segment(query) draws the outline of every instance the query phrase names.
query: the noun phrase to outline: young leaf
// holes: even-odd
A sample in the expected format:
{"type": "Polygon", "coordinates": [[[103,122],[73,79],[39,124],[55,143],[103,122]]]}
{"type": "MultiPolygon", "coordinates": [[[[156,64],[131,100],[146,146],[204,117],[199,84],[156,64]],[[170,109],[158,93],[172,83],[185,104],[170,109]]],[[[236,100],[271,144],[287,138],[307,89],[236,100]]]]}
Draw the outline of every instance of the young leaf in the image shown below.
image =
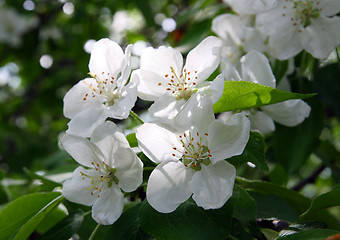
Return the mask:
{"type": "Polygon", "coordinates": [[[208,238],[211,240],[223,239],[227,237],[231,229],[233,208],[236,200],[232,197],[222,208],[211,210],[204,210],[191,201],[188,201],[180,205],[174,212],[166,214],[158,212],[151,207],[147,201],[143,202],[141,207],[139,216],[142,229],[146,232],[158,239],[167,240],[204,240],[208,238]]]}
{"type": "Polygon", "coordinates": [[[324,240],[328,237],[329,237],[338,233],[337,231],[329,229],[312,229],[310,230],[298,232],[297,233],[291,232],[293,234],[285,234],[280,236],[275,240],[299,240],[303,239],[308,240],[324,240]]]}
{"type": "Polygon", "coordinates": [[[215,113],[219,113],[227,111],[234,111],[258,107],[262,106],[281,102],[292,99],[302,99],[314,96],[316,94],[302,94],[283,91],[277,89],[262,85],[250,82],[244,81],[226,81],[224,87],[223,95],[213,106],[215,113]]]}
{"type": "Polygon", "coordinates": [[[15,235],[25,223],[40,211],[47,205],[52,201],[60,196],[60,192],[51,192],[49,193],[36,193],[23,196],[13,201],[6,206],[0,213],[0,226],[2,226],[0,229],[0,240],[5,240],[9,239],[15,235]]]}

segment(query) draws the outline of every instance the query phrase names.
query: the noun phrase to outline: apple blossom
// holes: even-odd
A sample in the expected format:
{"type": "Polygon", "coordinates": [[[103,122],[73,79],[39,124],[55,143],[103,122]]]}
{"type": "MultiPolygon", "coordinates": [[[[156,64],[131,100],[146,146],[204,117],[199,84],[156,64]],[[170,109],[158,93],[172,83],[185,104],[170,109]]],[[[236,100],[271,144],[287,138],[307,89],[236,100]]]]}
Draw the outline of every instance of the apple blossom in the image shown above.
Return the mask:
{"type": "Polygon", "coordinates": [[[228,4],[233,10],[239,14],[243,15],[246,14],[253,14],[261,12],[270,9],[274,7],[277,1],[278,0],[255,0],[251,1],[247,0],[224,0],[224,2],[228,4]]]}
{"type": "Polygon", "coordinates": [[[335,15],[340,12],[340,0],[278,0],[275,7],[267,11],[259,13],[256,17],[256,23],[260,31],[265,35],[269,36],[269,43],[271,54],[275,57],[282,60],[293,57],[304,49],[316,58],[322,59],[326,59],[335,47],[340,44],[340,17],[335,15]]]}
{"type": "Polygon", "coordinates": [[[183,58],[179,51],[170,47],[161,46],[160,48],[156,49],[150,47],[143,51],[140,60],[140,69],[133,72],[132,78],[134,82],[138,82],[138,96],[145,100],[154,101],[153,105],[149,108],[149,111],[155,119],[159,120],[165,123],[169,123],[183,107],[193,94],[198,93],[203,93],[209,96],[214,104],[219,99],[222,94],[224,81],[222,76],[220,75],[210,82],[205,81],[214,71],[217,67],[219,63],[219,57],[217,53],[222,43],[220,39],[210,36],[202,41],[198,46],[188,53],[184,67],[183,66],[183,58]]]}
{"type": "Polygon", "coordinates": [[[151,174],[149,179],[146,193],[148,202],[159,212],[167,213],[175,210],[181,203],[185,201],[191,196],[197,204],[205,209],[214,209],[222,207],[232,194],[233,186],[236,172],[234,166],[223,160],[242,153],[248,141],[250,128],[248,119],[242,114],[235,114],[226,122],[215,120],[211,101],[208,97],[201,94],[197,94],[189,100],[187,104],[178,114],[174,119],[174,126],[178,130],[174,132],[153,123],[146,123],[136,129],[136,136],[140,147],[144,153],[149,159],[158,164],[151,174]]]}
{"type": "Polygon", "coordinates": [[[73,202],[89,206],[92,206],[92,216],[94,220],[100,224],[105,225],[111,224],[119,218],[123,210],[124,202],[124,197],[121,189],[126,192],[133,192],[142,182],[142,178],[143,164],[130,147],[125,137],[115,124],[111,122],[105,122],[97,127],[93,132],[90,140],[79,136],[66,134],[61,141],[63,147],[79,164],[84,165],[75,169],[70,180],[64,182],[62,192],[66,199],[73,202]]]}
{"type": "MultiPolygon", "coordinates": [[[[275,104],[259,107],[263,111],[258,111],[258,109],[251,109],[243,112],[250,118],[252,130],[257,130],[264,134],[274,131],[275,127],[273,120],[283,125],[291,127],[299,124],[304,121],[304,119],[308,117],[311,109],[309,105],[302,100],[298,99],[299,100],[290,100],[275,104]]],[[[254,51],[252,51],[241,58],[241,70],[236,74],[233,72],[229,73],[227,68],[224,74],[228,76],[227,80],[241,80],[253,82],[274,88],[276,88],[276,81],[267,58],[261,53],[254,51]]]]}
{"type": "Polygon", "coordinates": [[[93,78],[87,78],[82,80],[70,89],[66,94],[64,98],[64,114],[67,118],[71,119],[69,123],[67,133],[74,134],[85,137],[89,137],[96,126],[104,122],[109,117],[117,119],[124,119],[128,117],[131,109],[134,105],[137,98],[137,89],[136,84],[128,81],[131,70],[130,63],[131,49],[131,45],[128,46],[124,54],[120,46],[116,43],[108,39],[102,39],[94,44],[89,63],[90,75],[93,78]]]}

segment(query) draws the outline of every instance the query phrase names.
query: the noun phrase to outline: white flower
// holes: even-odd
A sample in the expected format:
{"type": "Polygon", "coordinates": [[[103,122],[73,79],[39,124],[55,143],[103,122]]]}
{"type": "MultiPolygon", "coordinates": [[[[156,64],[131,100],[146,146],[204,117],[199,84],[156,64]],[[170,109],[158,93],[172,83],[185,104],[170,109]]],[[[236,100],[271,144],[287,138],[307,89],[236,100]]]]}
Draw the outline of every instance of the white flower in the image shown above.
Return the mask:
{"type": "Polygon", "coordinates": [[[161,47],[157,49],[149,48],[143,51],[140,61],[140,69],[133,73],[132,79],[138,83],[138,96],[144,100],[155,101],[149,109],[154,118],[166,122],[171,121],[182,108],[192,95],[198,92],[208,95],[214,103],[222,96],[224,80],[220,74],[213,82],[204,81],[212,74],[219,64],[218,50],[222,43],[217,37],[208,37],[199,44],[198,46],[188,53],[185,66],[183,68],[183,59],[181,53],[170,47],[161,47]]]}
{"type": "Polygon", "coordinates": [[[178,132],[172,132],[167,129],[152,123],[146,123],[137,129],[136,136],[140,147],[147,157],[154,162],[159,164],[152,172],[148,181],[147,192],[147,200],[157,211],[165,213],[174,211],[180,204],[188,199],[191,195],[197,204],[205,209],[214,209],[222,207],[232,194],[233,187],[235,176],[235,167],[223,160],[242,153],[248,141],[250,128],[248,119],[243,114],[235,114],[226,122],[215,120],[210,98],[199,94],[189,100],[184,109],[178,113],[174,120],[178,132]]]}
{"type": "Polygon", "coordinates": [[[142,178],[143,164],[130,147],[125,137],[115,124],[111,122],[105,122],[94,130],[90,140],[74,135],[66,134],[61,141],[62,146],[76,161],[85,167],[78,167],[73,173],[71,179],[64,182],[62,192],[67,200],[92,207],[92,216],[94,220],[100,224],[105,225],[111,224],[119,218],[123,210],[124,202],[124,197],[121,191],[130,192],[134,191],[142,182],[142,178]]]}
{"type": "MultiPolygon", "coordinates": [[[[309,105],[302,100],[298,99],[299,100],[290,100],[275,104],[259,107],[263,111],[261,112],[256,109],[251,109],[244,112],[249,118],[251,122],[251,126],[252,130],[257,130],[264,134],[269,133],[275,130],[275,126],[273,120],[283,125],[291,127],[299,124],[304,121],[304,119],[308,117],[311,109],[309,105]]],[[[276,81],[267,58],[262,54],[255,51],[252,51],[241,58],[241,74],[230,80],[241,80],[248,81],[271,87],[276,89],[276,81]]],[[[226,71],[226,75],[231,75],[226,71]]]]}
{"type": "Polygon", "coordinates": [[[66,94],[64,98],[64,115],[71,120],[68,125],[67,133],[74,134],[85,137],[89,137],[96,126],[104,122],[109,117],[117,119],[124,119],[128,117],[131,109],[134,105],[137,98],[137,88],[135,83],[127,83],[131,70],[130,64],[131,44],[127,47],[125,55],[118,44],[108,39],[101,39],[95,44],[91,54],[89,66],[91,78],[87,78],[81,81],[71,88],[66,94]]]}
{"type": "Polygon", "coordinates": [[[231,6],[233,10],[239,14],[253,14],[261,12],[270,9],[274,7],[277,1],[278,0],[251,0],[253,1],[245,0],[224,0],[227,4],[231,6]]]}
{"type": "Polygon", "coordinates": [[[340,9],[340,0],[278,0],[276,7],[268,11],[258,14],[256,18],[257,25],[262,33],[269,36],[269,45],[271,49],[271,54],[275,57],[282,60],[293,57],[304,49],[316,58],[322,59],[326,59],[334,48],[340,44],[340,17],[336,16],[340,9]]]}

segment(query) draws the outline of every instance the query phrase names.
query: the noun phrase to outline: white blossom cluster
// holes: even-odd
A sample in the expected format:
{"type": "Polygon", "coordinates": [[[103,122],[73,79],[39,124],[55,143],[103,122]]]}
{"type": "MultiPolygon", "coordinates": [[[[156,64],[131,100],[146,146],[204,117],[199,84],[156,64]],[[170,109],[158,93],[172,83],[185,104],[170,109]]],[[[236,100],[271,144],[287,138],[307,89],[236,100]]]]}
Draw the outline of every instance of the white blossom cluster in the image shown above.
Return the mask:
{"type": "Polygon", "coordinates": [[[81,165],[73,173],[72,179],[66,181],[63,186],[63,194],[68,200],[85,205],[92,206],[92,217],[100,224],[113,224],[122,213],[124,204],[124,192],[133,192],[143,183],[143,163],[131,148],[121,129],[110,120],[128,118],[138,97],[144,100],[153,102],[148,111],[152,118],[150,122],[141,124],[135,131],[139,149],[156,165],[147,182],[146,193],[147,200],[153,208],[162,213],[169,213],[191,197],[197,205],[205,209],[214,209],[222,207],[232,195],[236,172],[235,167],[225,160],[242,154],[249,139],[250,130],[256,130],[265,134],[274,130],[274,121],[287,126],[296,126],[309,116],[310,108],[303,100],[292,100],[255,109],[234,113],[228,113],[216,120],[212,106],[222,97],[225,80],[248,81],[276,88],[276,81],[266,54],[271,58],[284,59],[292,58],[304,49],[317,58],[326,58],[332,49],[340,43],[339,17],[335,16],[340,8],[339,0],[304,0],[300,1],[286,0],[263,0],[255,1],[225,0],[237,14],[224,14],[214,19],[212,29],[219,37],[209,36],[189,52],[184,60],[182,54],[174,48],[163,46],[156,49],[151,47],[144,50],[140,57],[140,67],[133,71],[131,65],[131,45],[127,46],[124,52],[118,44],[108,39],[102,39],[95,43],[89,62],[90,77],[82,80],[67,92],[64,98],[64,115],[70,119],[67,132],[61,141],[63,148],[81,165]],[[221,66],[221,73],[211,81],[210,76],[221,66]]]}

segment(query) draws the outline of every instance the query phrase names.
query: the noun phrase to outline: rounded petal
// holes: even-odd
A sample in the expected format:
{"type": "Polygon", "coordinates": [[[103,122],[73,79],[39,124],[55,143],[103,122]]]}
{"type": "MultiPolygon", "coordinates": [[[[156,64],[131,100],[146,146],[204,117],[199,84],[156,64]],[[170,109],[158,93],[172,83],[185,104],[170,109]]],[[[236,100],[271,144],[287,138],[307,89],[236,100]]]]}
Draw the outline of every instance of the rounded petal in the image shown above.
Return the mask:
{"type": "Polygon", "coordinates": [[[126,192],[131,192],[137,189],[137,187],[141,185],[143,180],[143,164],[131,148],[119,148],[114,155],[114,166],[117,170],[115,174],[119,181],[118,186],[126,192]]]}
{"type": "Polygon", "coordinates": [[[331,16],[335,15],[340,12],[340,1],[336,0],[322,0],[324,1],[319,1],[319,8],[322,8],[322,14],[325,16],[331,16]]]}
{"type": "Polygon", "coordinates": [[[86,139],[82,137],[74,135],[65,134],[61,140],[61,144],[66,151],[80,164],[87,167],[93,167],[91,163],[94,162],[100,162],[104,160],[104,157],[101,151],[97,146],[86,139]]]}
{"type": "Polygon", "coordinates": [[[268,10],[274,7],[277,1],[278,0],[265,0],[267,1],[259,0],[250,1],[248,0],[224,0],[224,2],[228,3],[233,9],[233,10],[239,14],[255,14],[264,11],[268,10]]]}
{"type": "Polygon", "coordinates": [[[144,123],[141,127],[137,128],[136,133],[136,139],[137,137],[139,147],[140,147],[145,155],[153,162],[158,163],[165,161],[172,160],[178,160],[179,157],[171,155],[176,153],[173,148],[182,148],[180,143],[175,134],[170,131],[155,124],[149,123],[144,123]]]}
{"type": "Polygon", "coordinates": [[[248,116],[251,126],[251,130],[258,131],[263,134],[267,134],[273,132],[275,129],[275,125],[273,120],[265,113],[261,111],[256,111],[255,113],[248,116]]]}
{"type": "Polygon", "coordinates": [[[177,74],[181,73],[183,65],[183,59],[181,53],[175,49],[168,47],[162,46],[156,49],[150,47],[144,50],[140,58],[140,69],[144,71],[144,70],[156,73],[159,77],[165,79],[165,75],[171,73],[171,66],[177,74]]]}
{"type": "Polygon", "coordinates": [[[276,87],[276,81],[268,60],[266,56],[263,54],[256,51],[251,51],[241,58],[243,80],[261,84],[262,85],[268,86],[274,88],[276,87]]]}
{"type": "Polygon", "coordinates": [[[108,107],[107,110],[107,116],[110,117],[117,119],[124,119],[128,118],[129,115],[131,110],[134,106],[137,99],[137,87],[136,83],[130,82],[130,83],[121,88],[121,90],[119,94],[119,98],[115,100],[114,104],[113,105],[108,107]]]}
{"type": "Polygon", "coordinates": [[[78,135],[84,137],[90,137],[94,129],[99,125],[105,121],[107,117],[106,114],[105,107],[103,104],[94,108],[90,108],[86,109],[78,114],[76,116],[72,118],[68,124],[68,129],[66,132],[70,134],[78,135]]]}
{"type": "Polygon", "coordinates": [[[279,103],[261,107],[262,110],[276,122],[286,126],[292,127],[297,125],[304,121],[304,119],[308,117],[310,113],[311,109],[309,105],[305,102],[303,100],[297,99],[299,100],[290,100],[279,103]]]}
{"type": "Polygon", "coordinates": [[[90,85],[95,85],[97,84],[94,78],[87,78],[83,80],[82,80],[75,85],[68,91],[64,97],[63,101],[64,103],[63,111],[65,116],[66,117],[71,119],[81,112],[87,109],[92,108],[96,108],[104,103],[104,99],[99,96],[101,95],[94,97],[87,97],[86,93],[87,94],[91,96],[92,89],[91,91],[90,85]]]}
{"type": "Polygon", "coordinates": [[[197,93],[191,96],[191,97],[181,111],[177,115],[174,119],[174,124],[176,128],[180,131],[184,131],[188,130],[192,128],[199,130],[199,132],[206,133],[208,129],[209,124],[215,119],[211,101],[210,98],[205,96],[197,93]]]}
{"type": "Polygon", "coordinates": [[[196,83],[202,82],[208,78],[216,69],[219,64],[220,60],[219,55],[219,51],[222,46],[222,40],[214,36],[210,36],[203,40],[201,43],[188,53],[186,60],[186,64],[185,64],[184,68],[187,72],[191,72],[193,73],[197,71],[197,78],[196,83]]]}
{"type": "Polygon", "coordinates": [[[98,223],[102,225],[110,225],[114,223],[121,215],[123,211],[124,203],[124,197],[120,189],[114,184],[112,186],[102,190],[100,196],[95,202],[92,208],[92,218],[98,223]]]}
{"type": "Polygon", "coordinates": [[[126,138],[122,132],[117,126],[116,124],[107,121],[96,128],[93,133],[90,140],[93,143],[99,148],[105,157],[106,161],[105,162],[111,166],[113,158],[114,158],[114,154],[117,150],[118,149],[123,147],[125,148],[129,148],[129,144],[126,138]]]}
{"type": "Polygon", "coordinates": [[[328,18],[321,15],[320,14],[319,18],[311,20],[311,25],[306,28],[302,33],[301,37],[303,46],[306,51],[312,54],[315,58],[322,59],[326,59],[330,54],[332,50],[337,47],[340,43],[340,17],[336,17],[328,18]]]}
{"type": "Polygon", "coordinates": [[[156,73],[149,71],[139,69],[132,72],[131,81],[137,83],[138,95],[141,99],[149,101],[154,101],[160,97],[161,96],[168,93],[166,89],[167,87],[168,80],[164,78],[162,78],[156,73]]]}
{"type": "Polygon", "coordinates": [[[82,167],[77,167],[72,174],[72,178],[69,180],[67,180],[63,183],[62,194],[69,201],[89,206],[93,205],[97,198],[97,194],[91,194],[91,190],[89,190],[89,187],[91,187],[91,179],[87,177],[83,177],[82,173],[89,175],[98,173],[96,171],[88,170],[87,170],[82,167]]]}
{"type": "Polygon", "coordinates": [[[160,212],[165,213],[169,213],[175,210],[179,205],[185,201],[191,196],[191,192],[189,189],[189,183],[194,173],[194,170],[185,167],[182,162],[175,162],[171,161],[162,163],[155,168],[152,172],[149,178],[148,183],[146,195],[148,201],[153,208],[160,212]]]}
{"type": "Polygon", "coordinates": [[[199,88],[198,93],[202,93],[209,97],[211,100],[212,104],[216,103],[219,100],[223,93],[224,87],[224,78],[222,74],[219,74],[213,81],[209,81],[203,82],[206,86],[204,87],[200,85],[200,86],[197,87],[199,88]]]}
{"type": "Polygon", "coordinates": [[[247,143],[249,138],[250,128],[250,123],[247,117],[240,113],[234,115],[226,122],[216,120],[209,126],[208,135],[208,147],[210,150],[212,155],[211,160],[212,163],[216,163],[221,160],[229,158],[233,156],[242,154],[243,151],[247,143]]]}
{"type": "Polygon", "coordinates": [[[234,166],[225,161],[222,161],[215,164],[209,164],[208,166],[201,164],[201,170],[195,173],[190,184],[190,189],[193,193],[192,199],[194,199],[198,206],[200,206],[207,210],[208,209],[216,209],[222,207],[232,195],[235,177],[236,175],[236,170],[234,166]]]}
{"type": "Polygon", "coordinates": [[[107,39],[102,39],[96,42],[91,53],[89,65],[89,69],[92,75],[96,75],[101,78],[103,72],[106,73],[110,73],[112,77],[116,78],[119,72],[123,71],[125,57],[123,51],[119,45],[115,42],[106,38],[107,39]]]}

